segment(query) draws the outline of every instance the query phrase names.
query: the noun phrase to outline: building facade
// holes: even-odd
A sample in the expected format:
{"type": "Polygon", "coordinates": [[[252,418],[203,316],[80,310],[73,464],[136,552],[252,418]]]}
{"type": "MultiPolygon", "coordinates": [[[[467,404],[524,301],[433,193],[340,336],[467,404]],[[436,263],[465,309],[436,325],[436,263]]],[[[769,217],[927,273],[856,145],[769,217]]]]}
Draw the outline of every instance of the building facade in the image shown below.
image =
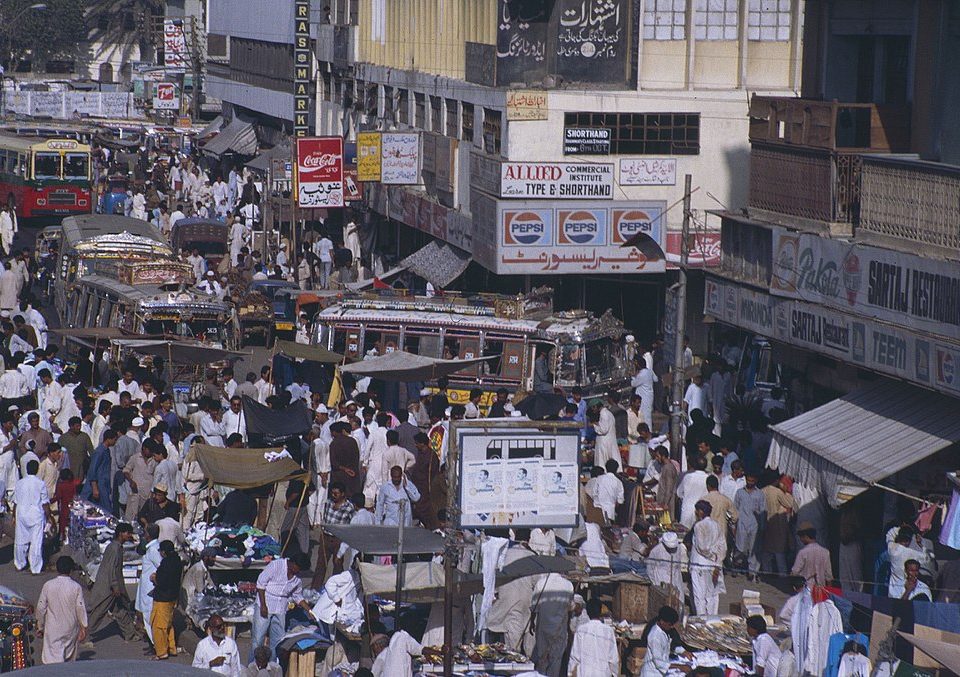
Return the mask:
{"type": "Polygon", "coordinates": [[[421,133],[421,173],[417,185],[365,184],[366,202],[401,256],[430,239],[442,239],[470,252],[485,273],[473,280],[479,286],[510,288],[549,283],[570,306],[615,299],[629,322],[633,313],[645,336],[658,331],[665,265],[620,246],[638,231],[650,235],[674,262],[679,256],[684,174],[694,175],[692,260],[718,261],[718,222],[707,223],[706,210],[721,205],[739,209],[747,200],[747,116],[749,92],[796,93],[800,88],[801,1],[699,0],[528,3],[511,0],[466,0],[438,3],[403,0],[343,0],[330,3],[330,14],[317,28],[316,132],[353,141],[361,131],[413,131],[421,133]]]}
{"type": "Polygon", "coordinates": [[[950,120],[960,93],[954,50],[944,48],[960,38],[960,5],[951,1],[862,2],[817,0],[806,3],[803,98],[754,97],[751,101],[749,195],[745,211],[722,211],[721,267],[707,274],[703,313],[726,332],[734,328],[739,341],[754,335],[770,343],[795,413],[821,405],[799,418],[775,427],[769,465],[800,479],[834,507],[896,473],[888,483],[918,497],[944,491],[944,469],[954,466],[960,426],[948,427],[960,405],[960,175],[956,130],[950,120]],[[828,418],[849,404],[844,421],[828,418]]]}

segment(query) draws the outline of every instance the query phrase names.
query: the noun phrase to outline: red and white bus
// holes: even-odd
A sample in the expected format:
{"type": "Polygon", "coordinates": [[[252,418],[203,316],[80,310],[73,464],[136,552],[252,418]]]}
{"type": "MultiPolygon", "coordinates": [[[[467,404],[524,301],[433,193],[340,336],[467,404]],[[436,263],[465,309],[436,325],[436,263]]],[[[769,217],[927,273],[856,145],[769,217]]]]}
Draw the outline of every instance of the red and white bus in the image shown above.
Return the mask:
{"type": "Polygon", "coordinates": [[[19,218],[72,215],[91,212],[93,205],[91,193],[91,146],[66,138],[43,138],[0,134],[0,200],[14,208],[19,218]]]}

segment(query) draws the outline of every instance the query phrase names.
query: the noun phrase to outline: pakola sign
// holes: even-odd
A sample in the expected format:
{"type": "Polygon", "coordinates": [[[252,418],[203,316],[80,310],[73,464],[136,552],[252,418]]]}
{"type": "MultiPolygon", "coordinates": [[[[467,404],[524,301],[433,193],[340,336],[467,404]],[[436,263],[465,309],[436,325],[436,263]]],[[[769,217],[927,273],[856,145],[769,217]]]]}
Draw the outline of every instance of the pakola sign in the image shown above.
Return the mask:
{"type": "Polygon", "coordinates": [[[509,162],[501,164],[500,196],[504,198],[593,199],[613,199],[613,164],[605,163],[543,163],[509,162]]]}

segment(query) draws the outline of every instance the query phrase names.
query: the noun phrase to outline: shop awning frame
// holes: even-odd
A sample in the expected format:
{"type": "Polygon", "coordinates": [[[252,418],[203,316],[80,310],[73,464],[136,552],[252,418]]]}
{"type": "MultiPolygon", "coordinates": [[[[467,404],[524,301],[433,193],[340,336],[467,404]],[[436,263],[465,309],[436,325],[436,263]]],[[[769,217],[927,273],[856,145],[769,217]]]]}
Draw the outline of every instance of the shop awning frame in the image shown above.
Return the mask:
{"type": "Polygon", "coordinates": [[[801,484],[817,491],[835,507],[888,477],[926,458],[960,440],[960,423],[957,400],[937,393],[888,379],[884,379],[770,428],[773,435],[767,465],[791,476],[801,484]]]}

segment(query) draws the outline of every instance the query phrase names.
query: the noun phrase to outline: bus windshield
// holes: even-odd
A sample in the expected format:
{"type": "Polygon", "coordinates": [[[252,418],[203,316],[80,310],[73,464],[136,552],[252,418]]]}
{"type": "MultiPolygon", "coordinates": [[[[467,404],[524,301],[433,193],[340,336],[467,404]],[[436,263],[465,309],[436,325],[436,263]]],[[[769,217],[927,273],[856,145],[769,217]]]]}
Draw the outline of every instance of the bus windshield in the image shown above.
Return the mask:
{"type": "Polygon", "coordinates": [[[588,383],[595,383],[624,376],[625,370],[621,344],[609,338],[605,338],[588,343],[584,345],[586,361],[585,368],[588,383]]]}
{"type": "Polygon", "coordinates": [[[63,178],[69,180],[86,180],[89,175],[89,156],[83,153],[67,153],[64,158],[63,173],[63,178]]]}
{"type": "Polygon", "coordinates": [[[45,179],[59,179],[61,174],[60,169],[60,157],[59,153],[39,152],[34,154],[34,174],[33,178],[38,180],[45,179]]]}

